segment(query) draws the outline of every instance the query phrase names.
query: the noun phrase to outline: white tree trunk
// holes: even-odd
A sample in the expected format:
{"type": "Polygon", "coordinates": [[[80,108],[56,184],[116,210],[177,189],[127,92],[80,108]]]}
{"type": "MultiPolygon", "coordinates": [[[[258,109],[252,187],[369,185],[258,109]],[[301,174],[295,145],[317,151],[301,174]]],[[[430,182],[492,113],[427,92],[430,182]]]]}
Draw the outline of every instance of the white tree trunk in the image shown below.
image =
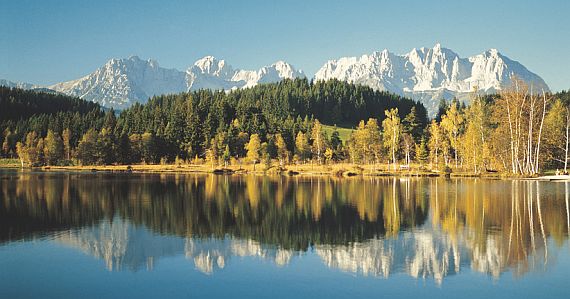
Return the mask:
{"type": "Polygon", "coordinates": [[[534,174],[533,144],[532,146],[533,139],[533,129],[534,115],[535,101],[533,98],[532,91],[531,91],[528,124],[528,128],[527,147],[525,163],[525,171],[530,174],[534,174]]]}
{"type": "Polygon", "coordinates": [[[539,163],[540,149],[542,134],[543,126],[546,113],[546,111],[547,99],[546,94],[543,89],[543,111],[538,135],[537,140],[537,144],[535,158],[535,171],[538,172],[539,170],[539,163]]]}
{"type": "Polygon", "coordinates": [[[507,113],[509,125],[510,135],[510,142],[511,162],[511,169],[513,174],[517,173],[516,172],[515,161],[514,138],[513,125],[510,108],[510,104],[508,96],[506,97],[507,105],[507,113]]]}
{"type": "Polygon", "coordinates": [[[568,172],[568,143],[570,142],[569,138],[570,124],[570,109],[568,108],[566,108],[566,149],[564,155],[564,173],[568,172]]]}

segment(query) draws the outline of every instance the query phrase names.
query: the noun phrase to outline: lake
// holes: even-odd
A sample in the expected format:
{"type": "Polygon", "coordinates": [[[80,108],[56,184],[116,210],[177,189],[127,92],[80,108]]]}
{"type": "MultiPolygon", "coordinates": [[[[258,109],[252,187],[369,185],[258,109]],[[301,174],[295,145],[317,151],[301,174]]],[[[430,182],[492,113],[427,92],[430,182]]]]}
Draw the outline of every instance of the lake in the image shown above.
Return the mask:
{"type": "Polygon", "coordinates": [[[1,170],[0,178],[0,298],[173,298],[329,298],[364,297],[389,298],[570,298],[569,183],[510,180],[423,178],[362,178],[194,175],[186,174],[69,173],[11,170],[1,170]]]}

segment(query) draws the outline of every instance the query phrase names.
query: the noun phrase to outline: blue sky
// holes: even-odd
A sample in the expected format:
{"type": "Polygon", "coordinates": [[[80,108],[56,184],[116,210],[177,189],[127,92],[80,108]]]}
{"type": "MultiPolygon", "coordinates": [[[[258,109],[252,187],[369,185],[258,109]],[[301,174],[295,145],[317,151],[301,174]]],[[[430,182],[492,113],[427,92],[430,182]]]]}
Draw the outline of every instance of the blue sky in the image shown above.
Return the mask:
{"type": "Polygon", "coordinates": [[[91,72],[111,58],[120,58],[136,55],[157,60],[161,66],[184,70],[196,60],[206,55],[212,55],[226,60],[236,68],[255,69],[279,60],[284,60],[303,70],[311,77],[327,60],[345,56],[355,56],[386,48],[395,53],[405,53],[415,47],[432,47],[437,41],[465,58],[493,47],[543,77],[554,91],[570,88],[570,0],[522,1],[415,1],[319,1],[246,1],[52,1],[0,0],[0,78],[39,84],[49,84],[78,78],[91,72]]]}

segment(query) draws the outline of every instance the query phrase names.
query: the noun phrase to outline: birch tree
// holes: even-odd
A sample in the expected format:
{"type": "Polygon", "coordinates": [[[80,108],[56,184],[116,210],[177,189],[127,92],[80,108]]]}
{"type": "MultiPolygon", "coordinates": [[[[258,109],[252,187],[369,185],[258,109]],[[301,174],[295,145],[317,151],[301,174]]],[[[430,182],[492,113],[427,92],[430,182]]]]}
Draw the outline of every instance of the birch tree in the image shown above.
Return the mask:
{"type": "Polygon", "coordinates": [[[381,153],[381,135],[380,128],[376,119],[374,118],[369,118],[365,126],[365,139],[366,143],[365,147],[366,147],[367,156],[374,157],[374,163],[378,163],[380,159],[381,153]]]}
{"type": "Polygon", "coordinates": [[[498,125],[498,130],[501,130],[501,126],[506,127],[508,132],[510,159],[510,170],[512,174],[533,175],[540,171],[541,149],[543,134],[544,122],[550,97],[544,90],[540,93],[535,91],[520,80],[514,78],[512,87],[503,90],[500,95],[494,106],[496,120],[498,125]]]}
{"type": "Polygon", "coordinates": [[[254,172],[256,163],[260,160],[261,141],[258,134],[252,134],[248,143],[246,146],[247,154],[247,159],[253,163],[254,167],[254,172]]]}
{"type": "Polygon", "coordinates": [[[388,149],[390,153],[393,166],[393,170],[397,169],[396,167],[397,157],[396,155],[398,150],[402,131],[403,130],[400,118],[398,114],[398,108],[392,108],[394,109],[386,110],[385,113],[386,117],[382,123],[383,130],[383,134],[384,146],[388,149]]]}
{"type": "Polygon", "coordinates": [[[488,153],[487,136],[489,133],[488,122],[488,118],[486,115],[486,107],[482,100],[478,97],[475,97],[465,112],[465,121],[466,125],[465,131],[461,139],[462,156],[467,164],[473,167],[474,173],[479,173],[485,167],[486,153],[488,153]]]}
{"type": "Polygon", "coordinates": [[[275,134],[275,145],[277,149],[277,154],[280,164],[280,166],[282,166],[287,162],[289,154],[286,143],[284,139],[280,133],[275,134]]]}
{"type": "Polygon", "coordinates": [[[306,134],[301,131],[299,131],[295,139],[295,148],[297,159],[303,161],[303,162],[307,159],[310,152],[309,144],[307,139],[306,134]]]}
{"type": "Polygon", "coordinates": [[[462,114],[459,110],[457,104],[453,103],[442,118],[441,122],[441,126],[447,134],[454,152],[455,163],[455,167],[458,168],[458,153],[460,145],[460,134],[462,126],[464,119],[462,114]]]}
{"type": "Polygon", "coordinates": [[[432,121],[428,128],[429,133],[430,137],[428,144],[430,160],[432,165],[439,165],[439,160],[442,150],[442,145],[444,137],[441,129],[439,125],[436,120],[432,120],[432,121]]]}
{"type": "Polygon", "coordinates": [[[325,140],[323,131],[321,123],[317,120],[315,120],[311,131],[311,137],[313,153],[316,155],[317,160],[320,165],[321,162],[321,157],[324,152],[325,146],[325,140]]]}

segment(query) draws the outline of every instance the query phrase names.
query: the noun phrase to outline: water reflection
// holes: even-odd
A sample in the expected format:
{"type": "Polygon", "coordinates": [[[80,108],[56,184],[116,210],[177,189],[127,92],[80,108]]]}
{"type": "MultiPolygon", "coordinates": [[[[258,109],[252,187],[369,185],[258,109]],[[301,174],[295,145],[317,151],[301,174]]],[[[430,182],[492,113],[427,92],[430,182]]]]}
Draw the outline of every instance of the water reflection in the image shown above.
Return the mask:
{"type": "Polygon", "coordinates": [[[488,181],[476,179],[418,179],[374,178],[359,179],[233,176],[70,174],[3,172],[1,176],[0,227],[0,244],[7,246],[15,241],[45,238],[75,248],[105,261],[108,270],[130,270],[153,269],[161,257],[182,255],[201,272],[210,274],[229,266],[235,257],[253,257],[270,261],[278,266],[284,266],[300,255],[315,254],[330,268],[366,276],[389,277],[395,273],[406,273],[415,278],[432,278],[439,284],[449,275],[459,274],[466,268],[498,278],[506,270],[520,276],[532,270],[543,270],[553,261],[561,245],[567,242],[570,228],[569,201],[570,184],[529,181],[488,181]]]}

